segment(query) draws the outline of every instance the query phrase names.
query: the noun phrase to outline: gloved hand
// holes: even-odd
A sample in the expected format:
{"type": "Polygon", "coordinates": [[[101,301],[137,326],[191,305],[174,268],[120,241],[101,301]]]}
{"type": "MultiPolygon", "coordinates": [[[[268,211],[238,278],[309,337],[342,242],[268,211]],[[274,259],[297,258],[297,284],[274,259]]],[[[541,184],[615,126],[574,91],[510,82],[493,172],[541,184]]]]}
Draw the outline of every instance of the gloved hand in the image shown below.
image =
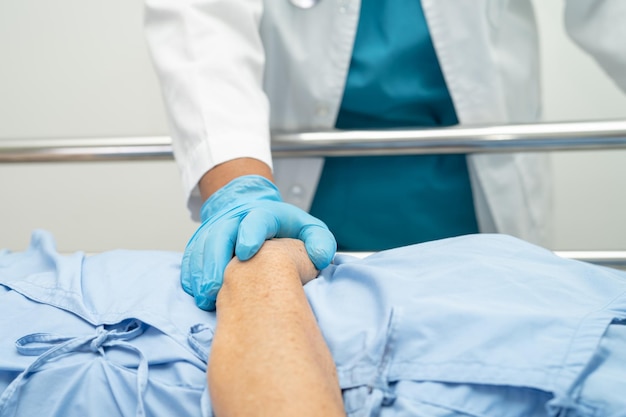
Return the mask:
{"type": "Polygon", "coordinates": [[[324,223],[298,208],[282,201],[279,191],[273,183],[263,177],[255,175],[249,175],[234,179],[211,196],[203,205],[200,212],[202,223],[188,243],[183,256],[181,274],[182,286],[187,293],[193,296],[198,307],[207,310],[214,310],[217,294],[222,285],[224,270],[234,254],[244,262],[255,255],[265,241],[274,237],[296,238],[303,241],[310,259],[317,269],[322,269],[329,265],[336,251],[336,243],[335,238],[324,223]]]}

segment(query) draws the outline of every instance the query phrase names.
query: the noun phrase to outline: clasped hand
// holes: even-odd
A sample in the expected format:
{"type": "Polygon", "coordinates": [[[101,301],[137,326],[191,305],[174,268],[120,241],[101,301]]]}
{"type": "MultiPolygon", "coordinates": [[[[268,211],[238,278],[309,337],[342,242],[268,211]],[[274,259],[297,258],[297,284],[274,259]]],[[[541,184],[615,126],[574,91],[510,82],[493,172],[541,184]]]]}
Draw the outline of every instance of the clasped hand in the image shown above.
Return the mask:
{"type": "Polygon", "coordinates": [[[310,260],[317,269],[322,269],[329,265],[333,258],[336,250],[336,242],[332,234],[324,223],[298,208],[282,201],[278,190],[273,183],[261,176],[249,175],[237,178],[219,190],[208,199],[201,208],[202,223],[188,243],[183,256],[181,274],[182,286],[187,293],[193,296],[198,307],[207,310],[214,310],[217,296],[223,282],[224,271],[234,254],[240,261],[245,261],[254,256],[268,238],[293,238],[303,241],[310,260]]]}

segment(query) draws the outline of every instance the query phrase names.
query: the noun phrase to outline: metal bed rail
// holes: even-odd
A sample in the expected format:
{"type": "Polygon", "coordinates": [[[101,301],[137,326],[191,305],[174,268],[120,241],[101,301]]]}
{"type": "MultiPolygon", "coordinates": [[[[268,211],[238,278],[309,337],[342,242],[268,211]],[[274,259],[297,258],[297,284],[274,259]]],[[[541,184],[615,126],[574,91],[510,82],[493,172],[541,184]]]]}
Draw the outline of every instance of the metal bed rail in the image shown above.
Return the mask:
{"type": "Polygon", "coordinates": [[[559,256],[564,258],[576,260],[618,269],[626,270],[626,251],[555,251],[554,253],[559,256]]]}
{"type": "MultiPolygon", "coordinates": [[[[572,150],[626,149],[626,120],[611,121],[529,124],[493,126],[462,126],[432,129],[344,131],[285,133],[275,132],[272,136],[272,152],[274,157],[397,155],[406,154],[526,152],[538,152],[572,150]]],[[[0,163],[95,161],[143,160],[172,159],[171,138],[164,136],[148,137],[81,138],[67,139],[0,139],[0,163]]]]}
{"type": "MultiPolygon", "coordinates": [[[[621,270],[626,270],[626,251],[553,251],[558,256],[567,259],[580,261],[621,270]]],[[[360,258],[364,258],[374,253],[372,252],[340,252],[343,254],[354,256],[360,258]]]]}
{"type": "MultiPolygon", "coordinates": [[[[305,132],[297,133],[273,133],[272,138],[272,152],[274,157],[396,155],[407,154],[524,152],[626,149],[626,120],[610,121],[529,124],[494,126],[465,126],[431,129],[305,132]]],[[[82,138],[68,139],[0,139],[0,163],[149,160],[172,159],[171,138],[163,136],[149,137],[82,138]]],[[[580,252],[559,251],[558,256],[626,270],[626,251],[580,252]]]]}

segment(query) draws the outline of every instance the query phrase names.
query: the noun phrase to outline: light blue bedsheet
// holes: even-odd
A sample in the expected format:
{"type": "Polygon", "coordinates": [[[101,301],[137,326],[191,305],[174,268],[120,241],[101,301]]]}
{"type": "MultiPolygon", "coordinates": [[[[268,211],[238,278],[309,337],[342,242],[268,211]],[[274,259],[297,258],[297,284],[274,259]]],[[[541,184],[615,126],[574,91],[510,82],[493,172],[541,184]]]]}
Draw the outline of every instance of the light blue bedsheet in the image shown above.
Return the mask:
{"type": "MultiPolygon", "coordinates": [[[[476,235],[439,241],[382,252],[362,260],[341,256],[305,289],[336,362],[349,416],[381,415],[472,416],[519,416],[570,415],[591,416],[626,415],[622,392],[626,392],[626,273],[557,258],[547,251],[509,237],[497,235],[476,235]]],[[[197,309],[179,285],[180,253],[148,251],[114,251],[88,257],[80,253],[68,256],[57,255],[51,235],[35,231],[30,248],[26,252],[0,254],[0,416],[108,416],[117,415],[180,416],[211,415],[204,376],[215,322],[214,314],[197,309]]]]}

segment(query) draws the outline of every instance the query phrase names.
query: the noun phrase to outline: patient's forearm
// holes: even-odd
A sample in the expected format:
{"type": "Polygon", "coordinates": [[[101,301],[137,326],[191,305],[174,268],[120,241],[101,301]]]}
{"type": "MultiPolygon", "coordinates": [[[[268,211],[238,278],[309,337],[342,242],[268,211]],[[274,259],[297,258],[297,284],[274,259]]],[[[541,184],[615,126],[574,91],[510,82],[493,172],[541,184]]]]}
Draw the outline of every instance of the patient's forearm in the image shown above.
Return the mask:
{"type": "Polygon", "coordinates": [[[208,371],[209,386],[212,402],[217,416],[344,416],[341,395],[332,358],[321,334],[303,291],[299,275],[311,273],[305,269],[312,267],[300,242],[294,247],[292,242],[271,241],[266,243],[258,254],[248,262],[232,261],[225,273],[224,284],[217,298],[217,324],[208,371]],[[294,261],[294,256],[301,258],[303,254],[308,264],[294,261]]]}

